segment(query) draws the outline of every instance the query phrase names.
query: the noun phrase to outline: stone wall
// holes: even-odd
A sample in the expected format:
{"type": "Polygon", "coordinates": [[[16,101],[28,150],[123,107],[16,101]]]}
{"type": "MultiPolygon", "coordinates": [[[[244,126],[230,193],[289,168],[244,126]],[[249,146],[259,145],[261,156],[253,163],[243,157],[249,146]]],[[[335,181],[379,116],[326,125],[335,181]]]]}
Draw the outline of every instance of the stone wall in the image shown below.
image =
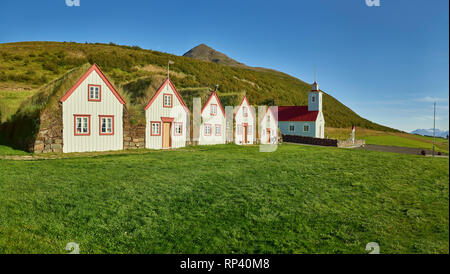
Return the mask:
{"type": "Polygon", "coordinates": [[[129,118],[126,108],[124,108],[123,123],[124,128],[123,129],[123,137],[124,141],[123,146],[124,149],[132,149],[145,148],[145,125],[138,124],[132,125],[129,118]]]}
{"type": "Polygon", "coordinates": [[[36,139],[29,149],[31,152],[38,153],[62,152],[63,143],[62,132],[62,116],[61,105],[56,113],[49,113],[49,111],[43,111],[40,116],[40,124],[39,129],[36,135],[36,139]]]}
{"type": "Polygon", "coordinates": [[[365,145],[365,140],[356,139],[353,144],[352,140],[339,140],[337,144],[338,147],[360,147],[365,145]]]}
{"type": "Polygon", "coordinates": [[[305,136],[289,135],[282,135],[282,138],[283,142],[299,143],[306,144],[316,145],[327,146],[332,146],[336,147],[338,143],[338,140],[332,139],[326,139],[310,137],[305,136]]]}

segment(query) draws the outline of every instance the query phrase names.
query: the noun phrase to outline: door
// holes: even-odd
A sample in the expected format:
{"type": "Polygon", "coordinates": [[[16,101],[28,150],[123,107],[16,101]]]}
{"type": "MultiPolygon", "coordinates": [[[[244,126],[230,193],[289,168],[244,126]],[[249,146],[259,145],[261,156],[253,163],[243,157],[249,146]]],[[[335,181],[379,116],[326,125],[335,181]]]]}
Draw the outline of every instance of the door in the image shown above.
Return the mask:
{"type": "Polygon", "coordinates": [[[167,148],[171,147],[171,127],[171,123],[169,122],[164,122],[163,125],[163,132],[162,136],[163,140],[162,145],[163,148],[167,148]]]}
{"type": "Polygon", "coordinates": [[[267,128],[266,131],[267,139],[267,143],[270,144],[271,143],[271,139],[270,132],[271,134],[270,128],[267,128]]]}
{"type": "Polygon", "coordinates": [[[247,138],[248,126],[246,125],[243,126],[244,130],[244,144],[247,144],[247,138]]]}

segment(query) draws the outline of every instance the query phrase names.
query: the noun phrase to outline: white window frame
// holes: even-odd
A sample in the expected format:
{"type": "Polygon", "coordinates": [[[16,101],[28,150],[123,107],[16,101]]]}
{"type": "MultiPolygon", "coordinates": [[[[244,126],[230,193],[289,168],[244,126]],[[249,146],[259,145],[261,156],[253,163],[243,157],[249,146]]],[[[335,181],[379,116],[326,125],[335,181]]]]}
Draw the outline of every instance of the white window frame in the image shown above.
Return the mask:
{"type": "Polygon", "coordinates": [[[216,124],[215,127],[215,136],[220,136],[222,135],[221,126],[220,124],[216,124]]]}
{"type": "Polygon", "coordinates": [[[243,106],[243,117],[248,117],[248,111],[246,106],[243,106]]]}
{"type": "Polygon", "coordinates": [[[183,127],[182,122],[175,122],[174,125],[174,136],[182,136],[182,129],[183,127]]]}
{"type": "Polygon", "coordinates": [[[290,123],[288,130],[289,128],[289,132],[295,132],[295,125],[291,124],[290,123]],[[292,130],[291,128],[292,126],[292,130]]]}
{"type": "Polygon", "coordinates": [[[163,95],[163,107],[169,107],[169,108],[173,106],[173,95],[171,94],[166,93],[164,94],[163,95]],[[168,98],[169,100],[166,99],[168,98]]]}
{"type": "Polygon", "coordinates": [[[304,125],[303,128],[304,133],[305,132],[309,132],[309,125],[304,125]]]}
{"type": "Polygon", "coordinates": [[[204,135],[207,136],[211,136],[211,124],[204,124],[204,135]]]}

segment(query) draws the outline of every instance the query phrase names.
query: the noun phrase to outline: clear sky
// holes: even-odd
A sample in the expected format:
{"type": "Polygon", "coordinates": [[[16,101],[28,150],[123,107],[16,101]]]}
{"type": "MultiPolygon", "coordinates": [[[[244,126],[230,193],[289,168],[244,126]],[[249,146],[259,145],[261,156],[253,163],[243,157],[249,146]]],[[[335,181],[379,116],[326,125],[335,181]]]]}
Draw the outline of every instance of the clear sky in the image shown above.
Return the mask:
{"type": "Polygon", "coordinates": [[[146,0],[110,1],[104,0],[80,0],[80,7],[68,7],[65,0],[1,0],[0,5],[0,42],[35,41],[113,42],[118,44],[135,45],[145,48],[181,55],[198,44],[204,43],[247,65],[277,69],[311,83],[314,79],[313,72],[316,64],[320,87],[362,116],[378,123],[407,131],[432,127],[433,101],[437,101],[437,127],[446,130],[449,126],[449,0],[380,0],[380,7],[368,7],[365,0],[295,0],[291,1],[249,0],[198,0],[162,1],[146,0]]]}

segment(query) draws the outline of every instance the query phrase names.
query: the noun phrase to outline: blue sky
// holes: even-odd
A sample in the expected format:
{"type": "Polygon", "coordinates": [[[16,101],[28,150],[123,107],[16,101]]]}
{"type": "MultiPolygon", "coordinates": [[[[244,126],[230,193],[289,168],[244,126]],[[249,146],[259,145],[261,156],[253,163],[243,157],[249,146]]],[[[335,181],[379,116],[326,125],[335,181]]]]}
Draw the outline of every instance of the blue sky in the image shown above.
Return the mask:
{"type": "Polygon", "coordinates": [[[406,131],[432,127],[433,101],[437,101],[437,128],[449,129],[449,0],[380,0],[380,7],[367,7],[365,0],[322,0],[266,1],[240,0],[178,1],[130,0],[126,1],[80,0],[80,7],[67,7],[64,0],[37,0],[33,1],[15,0],[2,0],[0,4],[0,42],[37,41],[113,42],[118,44],[137,45],[141,47],[180,55],[200,43],[204,43],[247,65],[274,68],[309,82],[314,81],[314,65],[317,66],[318,81],[321,88],[367,119],[406,131]]]}

